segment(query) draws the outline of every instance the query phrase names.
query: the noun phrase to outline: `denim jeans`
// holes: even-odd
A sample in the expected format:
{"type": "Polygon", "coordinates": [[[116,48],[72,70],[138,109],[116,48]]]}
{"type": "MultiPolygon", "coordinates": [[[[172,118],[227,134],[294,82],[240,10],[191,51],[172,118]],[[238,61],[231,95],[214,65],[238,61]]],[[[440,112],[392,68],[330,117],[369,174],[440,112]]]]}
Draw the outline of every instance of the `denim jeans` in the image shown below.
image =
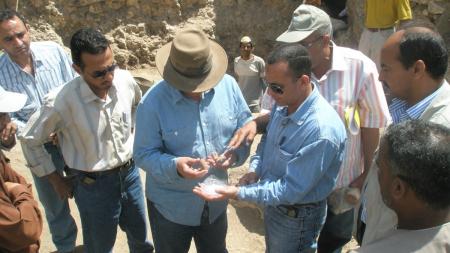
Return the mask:
{"type": "Polygon", "coordinates": [[[75,180],[74,195],[75,199],[80,215],[82,225],[84,246],[85,252],[92,253],[103,253],[112,252],[116,237],[118,224],[126,234],[129,248],[131,253],[136,253],[153,252],[153,246],[147,238],[147,233],[144,196],[138,169],[132,163],[127,171],[119,171],[97,176],[94,178],[82,172],[71,170],[75,180]]]}
{"type": "MultiPolygon", "coordinates": [[[[69,252],[74,250],[77,234],[77,228],[74,220],[70,213],[69,205],[67,199],[61,200],[51,184],[46,177],[38,177],[32,173],[33,178],[39,199],[44,208],[46,217],[50,230],[52,236],[52,240],[59,252],[69,252]]],[[[55,166],[59,173],[63,174],[64,162],[62,156],[57,147],[51,143],[46,143],[44,146],[50,155],[55,166]]]]}
{"type": "Polygon", "coordinates": [[[227,216],[225,211],[211,224],[208,223],[208,213],[207,206],[204,210],[202,217],[202,222],[200,226],[190,226],[178,224],[167,220],[157,209],[151,201],[147,200],[148,213],[149,215],[152,234],[155,246],[156,252],[161,253],[187,253],[189,250],[192,238],[194,238],[195,245],[198,253],[227,253],[225,239],[227,231],[227,216]]]}
{"type": "Polygon", "coordinates": [[[300,205],[297,207],[295,212],[282,206],[266,206],[264,217],[266,233],[265,239],[266,241],[266,252],[271,253],[287,253],[300,252],[304,253],[311,252],[315,252],[317,247],[317,239],[326,217],[326,201],[324,200],[319,202],[310,204],[300,205]]]}
{"type": "Polygon", "coordinates": [[[337,215],[332,212],[328,210],[326,221],[320,235],[318,243],[318,253],[340,253],[343,246],[351,240],[352,236],[353,225],[354,215],[354,207],[353,209],[337,215]]]}

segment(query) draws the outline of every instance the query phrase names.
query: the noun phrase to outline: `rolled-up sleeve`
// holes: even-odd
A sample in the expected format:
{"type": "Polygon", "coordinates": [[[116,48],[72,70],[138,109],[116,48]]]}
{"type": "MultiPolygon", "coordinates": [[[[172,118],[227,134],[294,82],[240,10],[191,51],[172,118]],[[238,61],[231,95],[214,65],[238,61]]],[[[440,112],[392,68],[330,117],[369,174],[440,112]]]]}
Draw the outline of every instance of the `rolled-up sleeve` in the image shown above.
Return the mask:
{"type": "Polygon", "coordinates": [[[50,155],[46,150],[43,145],[49,141],[49,137],[51,133],[58,133],[58,129],[62,123],[61,118],[59,114],[50,103],[46,103],[41,109],[32,115],[27,124],[20,134],[19,139],[21,143],[24,156],[27,162],[27,165],[36,176],[42,177],[52,173],[56,170],[50,155]]]}

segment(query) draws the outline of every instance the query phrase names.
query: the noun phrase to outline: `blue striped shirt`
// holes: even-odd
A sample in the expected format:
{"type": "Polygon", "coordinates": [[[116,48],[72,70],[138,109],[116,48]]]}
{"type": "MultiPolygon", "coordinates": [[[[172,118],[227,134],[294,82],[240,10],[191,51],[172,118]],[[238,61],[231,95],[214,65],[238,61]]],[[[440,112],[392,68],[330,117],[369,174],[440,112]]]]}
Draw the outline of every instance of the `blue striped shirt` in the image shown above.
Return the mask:
{"type": "Polygon", "coordinates": [[[414,105],[409,107],[406,101],[396,98],[393,99],[391,105],[389,106],[389,110],[393,120],[393,124],[397,124],[405,120],[418,119],[436,96],[439,92],[440,88],[414,105]]]}
{"type": "Polygon", "coordinates": [[[33,113],[39,109],[42,105],[44,96],[53,89],[73,79],[76,75],[72,67],[71,59],[61,46],[53,42],[48,41],[46,42],[32,42],[30,46],[33,60],[34,76],[26,72],[5,53],[0,58],[0,86],[5,90],[24,94],[29,97],[23,109],[11,115],[14,121],[21,127],[26,123],[33,113]]]}

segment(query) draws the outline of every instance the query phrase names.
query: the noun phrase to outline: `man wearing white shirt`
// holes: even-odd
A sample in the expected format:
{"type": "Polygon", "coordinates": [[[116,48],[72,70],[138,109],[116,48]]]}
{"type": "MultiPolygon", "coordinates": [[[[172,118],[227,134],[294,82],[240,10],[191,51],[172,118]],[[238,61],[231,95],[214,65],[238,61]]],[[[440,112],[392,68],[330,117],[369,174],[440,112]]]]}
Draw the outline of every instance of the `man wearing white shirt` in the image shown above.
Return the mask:
{"type": "Polygon", "coordinates": [[[101,33],[93,29],[88,28],[77,31],[72,37],[70,46],[75,70],[81,75],[58,90],[48,95],[40,111],[32,116],[21,136],[21,141],[25,144],[23,152],[32,169],[38,176],[49,175],[49,180],[62,198],[74,196],[79,210],[82,223],[84,244],[87,252],[111,252],[114,245],[118,225],[126,232],[131,252],[153,252],[153,246],[147,239],[146,221],[143,192],[138,170],[135,166],[132,157],[134,115],[135,109],[141,97],[141,91],[129,72],[117,69],[109,43],[101,33]],[[42,146],[51,132],[56,133],[71,179],[65,178],[56,173],[52,173],[55,169],[42,146]]]}

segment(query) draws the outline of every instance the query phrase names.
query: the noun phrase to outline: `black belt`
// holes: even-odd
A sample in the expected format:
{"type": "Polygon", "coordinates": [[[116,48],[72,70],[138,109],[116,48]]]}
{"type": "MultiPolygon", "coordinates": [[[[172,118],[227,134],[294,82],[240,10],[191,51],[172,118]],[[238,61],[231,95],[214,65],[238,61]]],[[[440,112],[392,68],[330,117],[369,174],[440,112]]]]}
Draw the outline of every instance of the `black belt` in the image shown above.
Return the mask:
{"type": "Polygon", "coordinates": [[[321,204],[323,200],[322,201],[304,204],[285,205],[279,205],[276,207],[286,215],[290,217],[296,218],[298,215],[300,207],[301,208],[307,206],[317,206],[321,204]]]}
{"type": "Polygon", "coordinates": [[[74,169],[66,167],[67,168],[64,169],[69,170],[69,175],[71,171],[78,173],[80,173],[88,176],[92,178],[96,178],[115,173],[126,172],[131,168],[134,163],[134,161],[133,159],[129,159],[127,162],[121,165],[109,170],[100,171],[94,172],[90,172],[79,170],[74,169]]]}

